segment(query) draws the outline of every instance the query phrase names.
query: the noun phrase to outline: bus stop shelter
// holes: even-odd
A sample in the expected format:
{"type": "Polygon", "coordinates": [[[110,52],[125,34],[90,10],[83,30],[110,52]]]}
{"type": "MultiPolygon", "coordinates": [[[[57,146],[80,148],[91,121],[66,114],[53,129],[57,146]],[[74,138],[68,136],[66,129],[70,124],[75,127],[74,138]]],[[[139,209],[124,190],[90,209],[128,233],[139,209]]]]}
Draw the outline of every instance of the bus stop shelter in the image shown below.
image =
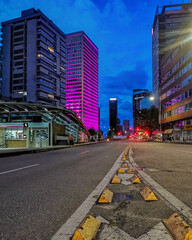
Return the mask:
{"type": "Polygon", "coordinates": [[[46,147],[56,145],[63,145],[76,143],[80,142],[84,142],[88,141],[90,135],[88,131],[82,122],[77,116],[74,112],[66,108],[40,104],[27,103],[13,102],[0,102],[0,148],[10,148],[33,147],[46,147]]]}

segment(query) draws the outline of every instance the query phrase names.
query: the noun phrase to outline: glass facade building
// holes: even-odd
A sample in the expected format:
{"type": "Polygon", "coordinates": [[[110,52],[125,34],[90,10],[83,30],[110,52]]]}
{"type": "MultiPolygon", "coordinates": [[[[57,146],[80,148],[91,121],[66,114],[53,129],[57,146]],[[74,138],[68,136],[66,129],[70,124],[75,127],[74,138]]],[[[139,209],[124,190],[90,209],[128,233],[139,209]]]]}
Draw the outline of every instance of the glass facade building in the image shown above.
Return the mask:
{"type": "Polygon", "coordinates": [[[161,119],[161,123],[164,130],[168,129],[172,129],[173,136],[175,141],[192,141],[192,41],[191,22],[180,32],[180,35],[171,46],[170,50],[166,52],[166,53],[161,60],[160,68],[161,70],[160,81],[160,87],[161,119]]]}
{"type": "Polygon", "coordinates": [[[97,132],[99,127],[98,114],[98,53],[98,49],[92,41],[88,37],[83,31],[67,34],[67,73],[66,78],[67,82],[66,89],[66,108],[73,110],[82,121],[85,125],[87,129],[94,128],[97,132]]]}
{"type": "Polygon", "coordinates": [[[190,20],[192,16],[192,3],[183,3],[181,4],[176,4],[166,5],[162,7],[157,7],[157,8],[153,24],[152,33],[152,51],[153,61],[152,59],[153,67],[153,90],[154,102],[157,108],[159,105],[159,97],[160,75],[160,63],[161,59],[171,46],[175,39],[190,20]]]}
{"type": "Polygon", "coordinates": [[[138,124],[140,121],[140,110],[143,109],[147,109],[151,107],[151,106],[155,103],[149,100],[149,99],[152,93],[148,90],[144,89],[134,89],[133,92],[133,130],[135,130],[137,126],[137,122],[138,124]]]}

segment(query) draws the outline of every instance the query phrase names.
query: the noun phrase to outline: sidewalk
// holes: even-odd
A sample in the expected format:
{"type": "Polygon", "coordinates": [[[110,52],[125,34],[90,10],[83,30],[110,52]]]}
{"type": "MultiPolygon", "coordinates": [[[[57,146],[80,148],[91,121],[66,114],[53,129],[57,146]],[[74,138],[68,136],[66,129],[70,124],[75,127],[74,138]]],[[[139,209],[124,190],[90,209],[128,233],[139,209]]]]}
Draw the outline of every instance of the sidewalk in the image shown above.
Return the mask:
{"type": "Polygon", "coordinates": [[[20,155],[25,154],[35,153],[42,152],[57,150],[65,149],[68,148],[72,148],[87,145],[102,143],[102,141],[98,141],[100,142],[92,142],[82,143],[71,145],[61,145],[48,147],[42,148],[9,148],[10,149],[4,148],[0,148],[0,158],[4,157],[20,155]]]}

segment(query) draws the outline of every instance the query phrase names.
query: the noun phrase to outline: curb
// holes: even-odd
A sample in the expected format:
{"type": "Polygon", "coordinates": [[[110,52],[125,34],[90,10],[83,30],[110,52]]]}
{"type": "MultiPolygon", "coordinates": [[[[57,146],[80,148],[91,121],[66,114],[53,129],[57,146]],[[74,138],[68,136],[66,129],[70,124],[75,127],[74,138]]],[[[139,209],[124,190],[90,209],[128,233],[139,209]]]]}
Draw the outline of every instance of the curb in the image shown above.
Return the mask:
{"type": "Polygon", "coordinates": [[[17,149],[4,150],[0,152],[0,158],[12,156],[16,156],[21,155],[33,153],[45,152],[59,150],[65,149],[78,147],[83,146],[89,145],[96,144],[104,143],[106,141],[100,142],[102,141],[98,142],[92,142],[79,144],[73,145],[61,146],[57,146],[45,148],[35,148],[17,149]]]}

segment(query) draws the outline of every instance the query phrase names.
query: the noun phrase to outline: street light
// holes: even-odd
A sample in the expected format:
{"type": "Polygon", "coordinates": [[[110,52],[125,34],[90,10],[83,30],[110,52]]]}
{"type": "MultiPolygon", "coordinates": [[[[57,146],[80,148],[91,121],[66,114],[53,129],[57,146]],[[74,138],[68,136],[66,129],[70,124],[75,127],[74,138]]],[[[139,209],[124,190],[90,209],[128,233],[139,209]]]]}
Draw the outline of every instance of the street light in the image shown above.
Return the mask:
{"type": "Polygon", "coordinates": [[[155,98],[152,96],[149,98],[151,101],[154,101],[155,98]]]}

